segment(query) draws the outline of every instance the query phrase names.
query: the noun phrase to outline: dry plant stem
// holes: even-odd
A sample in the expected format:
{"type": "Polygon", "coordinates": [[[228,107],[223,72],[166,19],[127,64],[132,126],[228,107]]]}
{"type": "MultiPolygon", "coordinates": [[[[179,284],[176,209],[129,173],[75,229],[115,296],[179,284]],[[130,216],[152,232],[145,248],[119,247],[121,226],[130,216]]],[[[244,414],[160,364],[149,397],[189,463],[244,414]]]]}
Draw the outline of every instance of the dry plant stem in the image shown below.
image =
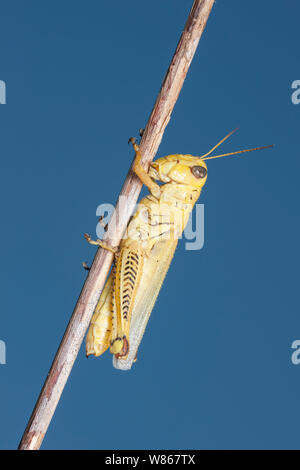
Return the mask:
{"type": "MultiPolygon", "coordinates": [[[[113,260],[113,254],[99,247],[92,264],[69,323],[30,419],[26,428],[19,446],[19,450],[35,450],[39,449],[49,425],[81,345],[113,260]]],[[[140,146],[143,156],[143,162],[147,168],[154,157],[161,141],[165,128],[168,123],[185,78],[214,2],[214,0],[195,0],[192,8],[153,109],[143,135],[140,146]]],[[[105,238],[106,243],[112,246],[118,246],[127,226],[130,213],[134,207],[141,189],[141,183],[130,170],[120,195],[127,197],[128,212],[124,211],[119,213],[120,196],[112,219],[118,223],[110,223],[105,238]]]]}

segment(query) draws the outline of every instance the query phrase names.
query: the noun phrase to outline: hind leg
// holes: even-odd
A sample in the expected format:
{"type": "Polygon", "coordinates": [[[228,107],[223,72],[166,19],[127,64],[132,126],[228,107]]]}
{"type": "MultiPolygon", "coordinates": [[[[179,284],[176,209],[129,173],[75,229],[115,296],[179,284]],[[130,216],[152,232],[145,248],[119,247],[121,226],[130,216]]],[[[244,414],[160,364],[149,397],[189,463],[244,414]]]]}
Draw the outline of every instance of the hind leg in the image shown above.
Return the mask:
{"type": "Polygon", "coordinates": [[[105,286],[102,292],[91,321],[86,339],[86,356],[92,355],[99,356],[105,352],[110,345],[112,326],[112,317],[113,313],[112,306],[112,291],[114,276],[114,267],[109,276],[105,286]]]}

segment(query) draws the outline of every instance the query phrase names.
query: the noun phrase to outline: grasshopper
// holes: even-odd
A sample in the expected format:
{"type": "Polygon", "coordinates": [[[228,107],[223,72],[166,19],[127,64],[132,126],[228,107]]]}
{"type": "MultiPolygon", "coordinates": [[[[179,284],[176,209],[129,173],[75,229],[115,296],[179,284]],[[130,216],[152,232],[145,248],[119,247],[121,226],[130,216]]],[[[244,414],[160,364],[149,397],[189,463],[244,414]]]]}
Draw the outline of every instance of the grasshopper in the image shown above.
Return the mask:
{"type": "Polygon", "coordinates": [[[216,148],[232,135],[236,129],[228,134],[207,153],[199,157],[179,154],[165,156],[151,163],[149,172],[146,172],[141,163],[142,155],[134,138],[129,139],[135,151],[135,158],[132,169],[151,193],[142,199],[127,228],[127,237],[123,238],[117,252],[100,240],[93,241],[88,234],[84,234],[89,243],[95,244],[115,252],[114,264],[92,318],[86,340],[86,355],[100,356],[109,348],[114,357],[113,362],[114,367],[124,370],[130,369],[137,356],[137,351],[143,336],[147,323],[174,254],[178,241],[188,221],[189,216],[207,180],[207,168],[205,160],[223,157],[271,147],[271,145],[217,155],[211,155],[216,148]],[[160,186],[156,181],[165,183],[160,186]]]}

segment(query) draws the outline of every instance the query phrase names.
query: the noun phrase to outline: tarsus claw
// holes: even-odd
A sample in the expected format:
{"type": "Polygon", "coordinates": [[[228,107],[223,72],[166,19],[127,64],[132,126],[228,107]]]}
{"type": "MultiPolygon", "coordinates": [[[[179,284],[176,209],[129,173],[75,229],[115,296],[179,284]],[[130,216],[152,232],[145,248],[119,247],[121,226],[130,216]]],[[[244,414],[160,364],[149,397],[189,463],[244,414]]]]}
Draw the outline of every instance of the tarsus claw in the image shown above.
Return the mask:
{"type": "Polygon", "coordinates": [[[128,141],[128,144],[132,143],[133,145],[135,143],[136,139],[134,137],[130,137],[128,141]]]}
{"type": "Polygon", "coordinates": [[[90,269],[90,268],[87,264],[86,262],[82,262],[82,265],[85,270],[89,271],[90,269]]]}

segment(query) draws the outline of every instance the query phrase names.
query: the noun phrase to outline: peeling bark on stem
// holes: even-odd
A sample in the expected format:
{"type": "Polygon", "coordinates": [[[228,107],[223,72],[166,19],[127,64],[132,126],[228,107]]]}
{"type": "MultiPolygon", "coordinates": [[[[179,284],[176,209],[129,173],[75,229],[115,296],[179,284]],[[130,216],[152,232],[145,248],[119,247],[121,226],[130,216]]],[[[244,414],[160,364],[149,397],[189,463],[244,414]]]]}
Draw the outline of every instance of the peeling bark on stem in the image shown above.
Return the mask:
{"type": "MultiPolygon", "coordinates": [[[[47,430],[78,353],[113,260],[113,254],[99,247],[62,340],[23,436],[19,446],[19,450],[35,450],[39,449],[47,430]]],[[[157,151],[187,73],[214,2],[214,0],[195,0],[168,70],[141,140],[140,148],[143,155],[143,163],[147,169],[157,151]]],[[[133,210],[142,186],[139,180],[130,169],[120,194],[127,197],[129,211],[118,214],[119,199],[114,213],[118,224],[109,224],[105,237],[105,242],[111,246],[118,246],[127,226],[129,218],[129,213],[133,210]]]]}

